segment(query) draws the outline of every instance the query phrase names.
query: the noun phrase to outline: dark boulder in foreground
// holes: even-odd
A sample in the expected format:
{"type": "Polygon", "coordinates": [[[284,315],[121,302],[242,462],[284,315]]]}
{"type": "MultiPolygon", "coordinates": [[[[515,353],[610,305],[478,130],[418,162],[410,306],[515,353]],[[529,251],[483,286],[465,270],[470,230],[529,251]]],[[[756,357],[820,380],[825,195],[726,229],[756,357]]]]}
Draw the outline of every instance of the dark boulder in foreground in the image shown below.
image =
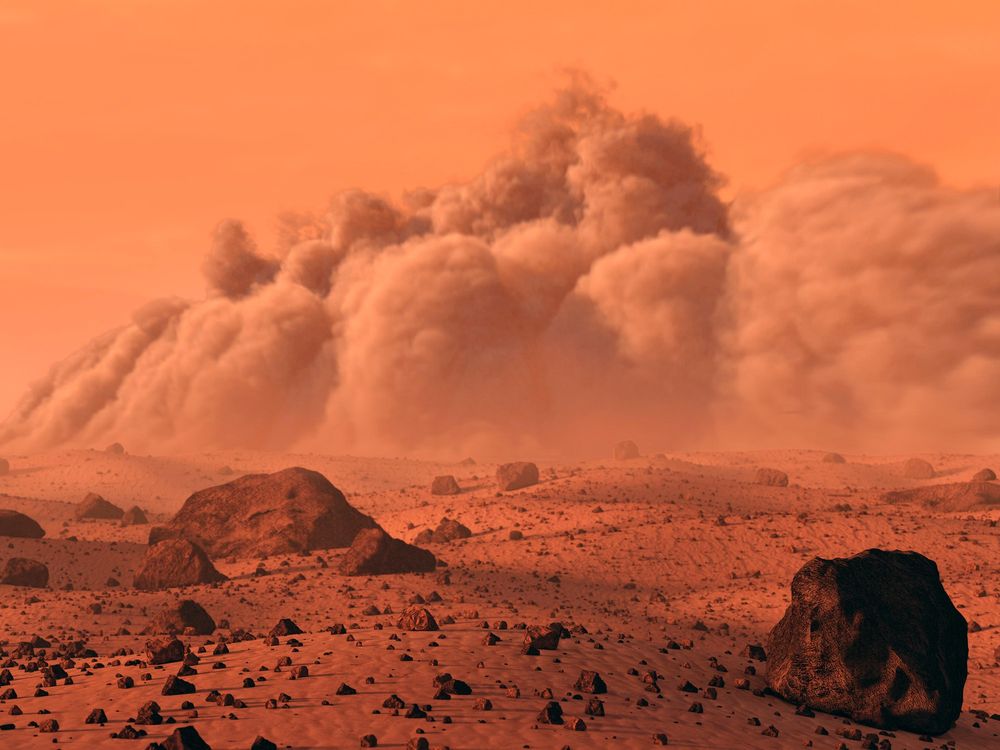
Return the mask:
{"type": "Polygon", "coordinates": [[[49,572],[46,564],[27,558],[13,557],[8,559],[4,568],[0,584],[37,588],[44,588],[48,586],[49,572]]]}
{"type": "Polygon", "coordinates": [[[149,547],[141,567],[135,576],[134,587],[143,590],[157,590],[169,588],[213,583],[228,580],[214,566],[204,550],[190,541],[178,539],[167,539],[149,547]]]}
{"type": "Polygon", "coordinates": [[[984,468],[975,474],[972,478],[972,482],[991,482],[997,479],[996,473],[991,468],[984,468]]]}
{"type": "Polygon", "coordinates": [[[923,459],[915,458],[911,458],[905,462],[903,469],[904,474],[907,478],[918,479],[930,479],[935,477],[935,469],[930,463],[923,459]]]}
{"type": "Polygon", "coordinates": [[[919,504],[941,511],[951,512],[1000,507],[1000,484],[974,481],[970,482],[950,483],[926,486],[884,493],[881,497],[882,501],[890,504],[907,503],[919,504]]]}
{"type": "Polygon", "coordinates": [[[117,520],[123,517],[124,511],[119,507],[108,501],[100,495],[93,493],[88,493],[81,502],[76,506],[75,517],[79,520],[117,520]]]}
{"type": "Polygon", "coordinates": [[[460,494],[461,489],[457,481],[453,475],[441,475],[434,478],[431,484],[431,494],[441,496],[460,494]]]}
{"type": "Polygon", "coordinates": [[[339,570],[342,575],[372,575],[417,572],[434,572],[436,565],[436,560],[433,554],[426,550],[406,543],[392,537],[379,527],[359,532],[351,547],[340,561],[339,570]]]}
{"type": "Polygon", "coordinates": [[[316,549],[348,547],[360,530],[375,527],[374,520],[351,506],[340,491],[320,473],[296,467],[269,474],[246,475],[228,483],[198,491],[189,497],[181,509],[169,523],[151,530],[150,542],[175,537],[193,540],[215,558],[274,555],[316,549]]]}
{"type": "Polygon", "coordinates": [[[755,476],[755,483],[760,485],[784,487],[788,486],[789,480],[788,476],[785,472],[771,468],[759,468],[755,476]]]}
{"type": "Polygon", "coordinates": [[[526,462],[515,462],[501,465],[497,468],[497,481],[500,491],[509,491],[524,488],[538,483],[539,479],[538,467],[534,463],[526,462]]]}
{"type": "Polygon", "coordinates": [[[841,464],[845,464],[847,462],[843,455],[835,452],[831,452],[824,455],[822,459],[824,463],[841,464]]]}
{"type": "Polygon", "coordinates": [[[183,634],[188,635],[210,635],[216,630],[216,624],[214,620],[202,606],[193,600],[186,599],[170,605],[163,610],[154,620],[153,628],[155,632],[173,635],[183,634]]]}
{"type": "Polygon", "coordinates": [[[968,648],[967,623],[943,590],[936,563],[916,553],[871,549],[849,558],[828,560],[816,557],[800,569],[792,581],[792,602],[770,634],[767,647],[767,684],[786,700],[881,728],[935,734],[949,730],[960,714],[967,671],[968,648]]]}
{"type": "Polygon", "coordinates": [[[33,519],[26,515],[17,511],[8,509],[0,509],[0,536],[37,539],[44,537],[45,533],[41,526],[33,519]]]}
{"type": "Polygon", "coordinates": [[[639,449],[636,443],[630,440],[625,440],[616,444],[613,451],[613,456],[615,460],[626,460],[638,458],[640,456],[639,449]]]}

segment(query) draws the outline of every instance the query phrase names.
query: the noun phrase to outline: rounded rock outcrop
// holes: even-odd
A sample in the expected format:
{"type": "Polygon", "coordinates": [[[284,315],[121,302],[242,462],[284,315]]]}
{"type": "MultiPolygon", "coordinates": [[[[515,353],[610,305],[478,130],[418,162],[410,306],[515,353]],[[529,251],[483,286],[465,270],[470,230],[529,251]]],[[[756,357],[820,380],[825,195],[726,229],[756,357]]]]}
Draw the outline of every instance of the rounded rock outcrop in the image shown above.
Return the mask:
{"type": "Polygon", "coordinates": [[[135,575],[134,584],[135,588],[148,591],[220,582],[228,579],[217,570],[204,550],[193,542],[181,539],[166,539],[150,546],[140,568],[135,575]]]}
{"type": "Polygon", "coordinates": [[[537,484],[539,480],[538,468],[534,463],[522,461],[504,464],[499,466],[496,473],[498,487],[502,491],[510,491],[527,487],[537,484]]]}
{"type": "Polygon", "coordinates": [[[44,563],[31,559],[19,557],[12,557],[7,560],[0,579],[0,584],[36,588],[47,588],[49,580],[49,570],[44,563]]]}
{"type": "Polygon", "coordinates": [[[754,482],[759,485],[779,487],[784,487],[788,486],[789,480],[788,475],[784,472],[780,470],[771,468],[760,468],[756,473],[754,482]]]}
{"type": "Polygon", "coordinates": [[[433,572],[436,567],[436,559],[432,553],[394,538],[380,528],[361,530],[349,549],[340,562],[339,570],[342,575],[373,575],[418,572],[433,572]]]}
{"type": "Polygon", "coordinates": [[[151,531],[150,542],[174,537],[193,540],[214,558],[261,556],[349,546],[361,530],[376,527],[374,520],[351,506],[340,491],[320,473],[299,467],[294,467],[270,474],[247,475],[228,483],[201,490],[191,495],[170,522],[151,531]]]}
{"type": "Polygon", "coordinates": [[[936,473],[934,467],[928,461],[918,458],[911,458],[904,463],[903,472],[907,478],[916,479],[929,479],[934,478],[936,473]]]}
{"type": "Polygon", "coordinates": [[[0,509],[0,536],[20,538],[29,538],[38,539],[45,536],[44,530],[34,519],[18,511],[7,509],[0,509]]]}
{"type": "Polygon", "coordinates": [[[93,493],[88,493],[76,507],[75,516],[77,520],[117,520],[122,518],[124,514],[123,509],[108,501],[100,495],[93,493]]]}

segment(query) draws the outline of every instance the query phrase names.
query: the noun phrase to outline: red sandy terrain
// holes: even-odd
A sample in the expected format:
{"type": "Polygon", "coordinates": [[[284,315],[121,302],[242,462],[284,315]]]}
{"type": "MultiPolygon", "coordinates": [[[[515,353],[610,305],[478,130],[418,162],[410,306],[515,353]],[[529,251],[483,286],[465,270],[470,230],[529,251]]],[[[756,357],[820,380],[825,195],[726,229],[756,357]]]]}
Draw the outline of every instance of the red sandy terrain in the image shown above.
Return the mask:
{"type": "MultiPolygon", "coordinates": [[[[407,460],[248,453],[147,457],[91,451],[10,457],[11,472],[0,478],[0,506],[26,512],[46,529],[45,539],[5,539],[3,558],[24,557],[44,562],[51,572],[48,589],[1,586],[0,633],[8,653],[38,635],[54,645],[81,639],[98,657],[74,659],[69,675],[33,698],[42,675],[22,669],[30,655],[10,667],[17,697],[0,702],[1,746],[121,747],[130,743],[113,739],[149,700],[156,700],[165,719],[193,726],[213,748],[249,748],[257,735],[293,748],[354,748],[370,733],[381,747],[402,747],[422,731],[433,747],[647,747],[663,732],[672,746],[699,748],[862,747],[837,732],[875,732],[830,715],[796,716],[796,707],[763,692],[766,665],[742,655],[748,644],[761,644],[789,601],[789,580],[812,557],[843,557],[871,547],[919,551],[938,563],[945,588],[970,625],[969,673],[963,713],[954,730],[930,741],[901,731],[887,737],[893,748],[935,747],[953,740],[959,748],[996,747],[1000,722],[970,712],[1000,713],[1000,589],[997,577],[1000,507],[943,512],[920,505],[883,502],[884,491],[967,480],[984,467],[1000,464],[997,456],[930,455],[936,478],[917,481],[904,477],[904,457],[848,456],[845,464],[823,462],[821,453],[803,451],[671,455],[574,464],[539,462],[540,484],[498,494],[492,465],[438,465],[407,460]],[[153,524],[165,522],[191,492],[248,473],[269,472],[297,464],[320,471],[393,536],[409,541],[447,516],[472,529],[471,538],[425,545],[446,563],[437,573],[346,577],[336,571],[343,549],[214,562],[228,582],[155,592],[133,590],[132,580],[145,552],[150,525],[123,526],[115,520],[74,520],[74,506],[90,491],[121,507],[142,506],[153,524]],[[180,665],[147,666],[144,645],[154,616],[179,599],[195,599],[221,626],[212,636],[180,636],[199,656],[192,695],[161,696],[161,687],[180,665]],[[571,632],[554,650],[523,656],[521,623],[544,626],[555,620],[571,632]],[[442,627],[438,633],[398,629],[398,614],[419,596],[442,627]],[[435,699],[434,676],[446,672],[471,686],[471,694],[435,699]],[[305,633],[269,646],[265,636],[281,618],[291,618],[305,633]],[[599,672],[608,692],[593,697],[573,687],[582,670],[599,672]],[[755,484],[758,467],[781,468],[789,477],[788,487],[755,484]],[[458,495],[432,496],[431,479],[453,473],[462,489],[458,495]],[[562,706],[565,725],[540,725],[538,715],[550,699],[562,706]],[[229,654],[211,654],[238,627],[259,637],[228,644],[229,654]],[[212,690],[232,694],[245,708],[208,701],[212,690]],[[404,718],[410,704],[432,707],[425,718],[404,718]],[[604,701],[603,718],[584,711],[591,697],[604,701]],[[106,725],[84,724],[95,707],[106,711],[106,725]],[[393,693],[406,703],[398,713],[382,704],[393,693]],[[655,670],[659,691],[648,691],[642,675],[655,670]],[[53,718],[59,732],[43,733],[36,727],[53,718]],[[121,676],[132,677],[135,688],[118,688],[121,676]],[[483,644],[488,632],[500,637],[493,646],[483,644]],[[358,693],[337,695],[343,682],[358,693]],[[291,679],[300,664],[309,675],[291,679]],[[585,730],[566,731],[579,718],[585,730]],[[347,635],[326,630],[344,624],[347,635]],[[736,688],[747,676],[750,690],[736,688]]],[[[148,733],[135,746],[167,738],[175,724],[137,725],[148,733]]]]}

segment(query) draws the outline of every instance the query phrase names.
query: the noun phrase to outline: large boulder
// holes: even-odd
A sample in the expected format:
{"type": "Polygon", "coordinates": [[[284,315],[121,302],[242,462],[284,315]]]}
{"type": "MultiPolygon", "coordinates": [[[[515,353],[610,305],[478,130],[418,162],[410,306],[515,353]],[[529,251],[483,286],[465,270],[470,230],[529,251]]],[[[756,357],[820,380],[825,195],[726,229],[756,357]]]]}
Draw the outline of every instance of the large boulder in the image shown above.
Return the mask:
{"type": "Polygon", "coordinates": [[[1000,484],[982,481],[964,482],[940,484],[887,492],[880,497],[882,501],[890,504],[909,503],[922,505],[942,511],[951,512],[995,508],[1000,506],[1000,484]]]}
{"type": "Polygon", "coordinates": [[[210,635],[216,630],[216,624],[214,620],[202,606],[193,600],[182,600],[176,603],[169,605],[156,616],[153,625],[154,632],[172,635],[184,634],[189,635],[210,635]]]}
{"type": "Polygon", "coordinates": [[[561,623],[552,623],[547,626],[530,626],[526,628],[523,641],[525,648],[532,651],[545,650],[558,650],[559,642],[562,636],[563,628],[561,623]]]}
{"type": "Polygon", "coordinates": [[[500,465],[496,474],[498,486],[501,491],[509,491],[524,488],[538,483],[539,479],[538,467],[534,463],[526,462],[514,462],[500,465]]]}
{"type": "Polygon", "coordinates": [[[835,452],[831,452],[824,455],[822,460],[824,463],[839,464],[843,464],[847,463],[847,462],[843,455],[835,452]]]}
{"type": "Polygon", "coordinates": [[[0,476],[8,474],[10,470],[10,465],[8,460],[0,458],[0,476]]]}
{"type": "Polygon", "coordinates": [[[397,627],[403,630],[414,631],[435,631],[439,630],[439,626],[433,615],[428,609],[416,605],[412,605],[405,608],[401,613],[397,621],[397,627]]]}
{"type": "Polygon", "coordinates": [[[179,662],[183,660],[186,652],[186,648],[183,642],[176,638],[157,638],[146,641],[145,648],[147,662],[152,665],[158,665],[179,662]]]}
{"type": "Polygon", "coordinates": [[[374,520],[351,506],[340,491],[320,473],[296,467],[269,474],[246,475],[228,483],[198,491],[188,498],[181,509],[169,523],[151,530],[150,542],[173,537],[191,539],[216,558],[258,556],[349,546],[360,530],[376,527],[374,520]]]}
{"type": "Polygon", "coordinates": [[[340,561],[339,570],[342,575],[372,575],[417,572],[431,572],[435,570],[436,560],[433,554],[426,550],[406,543],[392,537],[379,527],[360,531],[350,548],[340,561]]]}
{"type": "Polygon", "coordinates": [[[453,475],[441,475],[434,478],[431,484],[431,495],[453,495],[461,493],[461,489],[457,481],[453,475]]]}
{"type": "Polygon", "coordinates": [[[972,482],[991,482],[997,479],[996,473],[991,468],[984,468],[975,474],[972,478],[972,482]]]}
{"type": "Polygon", "coordinates": [[[930,479],[935,477],[935,469],[928,461],[918,458],[911,458],[904,463],[903,470],[904,476],[913,479],[930,479]]]}
{"type": "Polygon", "coordinates": [[[414,541],[415,544],[446,543],[459,539],[468,538],[472,536],[472,532],[469,528],[457,521],[444,516],[435,529],[426,529],[418,534],[414,541]]]}
{"type": "Polygon", "coordinates": [[[134,587],[143,590],[158,590],[167,588],[206,584],[227,580],[214,566],[205,551],[195,543],[180,539],[167,539],[149,546],[142,564],[135,576],[134,587]]]}
{"type": "Polygon", "coordinates": [[[626,460],[638,458],[640,454],[637,444],[629,439],[618,443],[614,447],[613,454],[614,460],[626,460]]]}
{"type": "Polygon", "coordinates": [[[43,588],[48,587],[49,571],[45,564],[28,558],[12,557],[7,560],[0,580],[0,584],[26,587],[43,588]]]}
{"type": "Polygon", "coordinates": [[[0,509],[0,536],[37,539],[44,537],[45,533],[41,526],[33,519],[26,515],[17,511],[9,509],[0,509]]]}
{"type": "Polygon", "coordinates": [[[916,553],[871,549],[849,558],[829,560],[815,557],[793,577],[791,604],[770,634],[766,648],[768,685],[787,700],[882,728],[936,734],[947,731],[959,716],[967,673],[968,645],[967,624],[942,587],[936,563],[916,553]]]}
{"type": "Polygon", "coordinates": [[[123,517],[124,511],[119,507],[108,501],[100,495],[93,493],[87,493],[83,500],[76,506],[75,517],[79,520],[93,519],[98,520],[117,520],[123,517]]]}
{"type": "Polygon", "coordinates": [[[789,480],[788,475],[784,472],[780,470],[771,468],[759,468],[755,476],[755,483],[760,485],[771,486],[784,487],[788,486],[789,480]]]}
{"type": "Polygon", "coordinates": [[[123,445],[119,442],[115,442],[104,448],[105,452],[114,455],[124,455],[126,451],[123,445]]]}

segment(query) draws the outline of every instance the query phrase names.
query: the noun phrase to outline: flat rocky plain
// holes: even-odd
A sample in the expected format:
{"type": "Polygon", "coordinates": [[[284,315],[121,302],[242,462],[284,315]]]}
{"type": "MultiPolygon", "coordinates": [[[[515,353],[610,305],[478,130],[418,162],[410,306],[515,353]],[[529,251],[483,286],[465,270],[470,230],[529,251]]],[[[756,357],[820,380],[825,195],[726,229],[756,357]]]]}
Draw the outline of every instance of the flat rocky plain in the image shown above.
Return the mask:
{"type": "Polygon", "coordinates": [[[157,457],[84,450],[8,457],[11,471],[0,477],[0,506],[29,514],[47,531],[43,539],[0,538],[0,561],[21,556],[46,563],[51,574],[47,589],[0,585],[0,641],[9,661],[21,644],[39,636],[54,650],[80,640],[98,656],[73,659],[66,680],[41,689],[42,675],[25,669],[30,653],[9,666],[15,695],[0,700],[0,748],[56,746],[127,748],[162,742],[179,726],[191,725],[212,748],[248,748],[260,736],[285,749],[358,748],[364,735],[375,735],[379,747],[400,748],[422,735],[433,749],[652,747],[658,734],[680,748],[876,748],[868,734],[892,748],[1000,748],[1000,690],[1000,504],[944,510],[921,503],[887,502],[885,492],[967,480],[984,467],[1000,468],[1000,456],[923,455],[936,468],[933,479],[907,479],[903,456],[845,455],[846,463],[827,463],[818,451],[660,454],[624,460],[550,462],[531,456],[541,471],[538,485],[499,493],[493,463],[442,464],[402,459],[240,452],[157,457]],[[904,732],[885,733],[819,712],[809,717],[765,690],[765,665],[746,647],[761,644],[789,603],[791,576],[812,557],[845,557],[871,547],[917,551],[937,562],[944,587],[969,624],[969,672],[963,713],[953,730],[931,739],[904,732]],[[433,573],[346,577],[337,572],[342,549],[213,561],[227,582],[150,592],[131,587],[152,525],[166,522],[192,492],[250,473],[273,472],[293,465],[319,471],[391,535],[409,542],[446,516],[472,529],[471,538],[423,545],[445,563],[433,573]],[[155,615],[182,598],[199,602],[220,627],[210,636],[180,636],[200,659],[187,677],[196,692],[165,697],[160,690],[179,664],[147,665],[145,647],[155,615]],[[75,507],[91,491],[125,509],[137,504],[149,514],[150,526],[75,519],[75,507]],[[519,626],[554,623],[570,632],[555,649],[525,656],[519,626]],[[396,626],[400,612],[415,601],[432,612],[440,631],[409,631],[396,626]],[[434,678],[445,672],[469,685],[472,693],[435,697],[434,678]],[[764,486],[754,481],[761,466],[787,472],[789,486],[764,486]],[[453,474],[463,491],[455,495],[431,495],[433,477],[453,474]],[[598,671],[608,691],[594,695],[576,685],[583,671],[598,671]],[[156,700],[164,723],[135,724],[139,707],[156,700]],[[539,714],[551,700],[562,708],[563,724],[542,724],[539,714]],[[294,621],[303,634],[266,638],[282,617],[294,621]],[[147,734],[133,741],[111,737],[128,725],[147,734]],[[84,723],[97,707],[105,711],[106,724],[84,723]],[[595,698],[603,702],[603,717],[587,713],[595,698]],[[251,641],[232,638],[233,631],[253,633],[251,641]],[[404,708],[383,707],[395,694],[404,708]],[[222,639],[229,653],[213,654],[222,639]],[[52,719],[59,731],[40,731],[52,719]],[[129,676],[135,687],[118,687],[129,676]]]}

